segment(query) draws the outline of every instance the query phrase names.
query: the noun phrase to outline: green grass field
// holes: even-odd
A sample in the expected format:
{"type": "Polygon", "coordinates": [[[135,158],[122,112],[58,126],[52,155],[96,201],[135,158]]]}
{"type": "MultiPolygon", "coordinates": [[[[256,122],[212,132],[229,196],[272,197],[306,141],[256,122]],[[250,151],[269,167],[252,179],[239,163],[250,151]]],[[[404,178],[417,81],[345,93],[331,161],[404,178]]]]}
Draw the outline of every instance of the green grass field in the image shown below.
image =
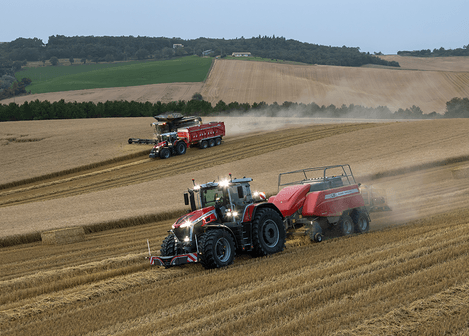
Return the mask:
{"type": "Polygon", "coordinates": [[[32,79],[32,84],[26,88],[33,93],[40,93],[87,89],[132,86],[151,84],[179,82],[201,82],[205,80],[211,65],[212,58],[202,58],[195,56],[190,56],[176,59],[163,61],[138,61],[118,63],[84,64],[69,66],[51,66],[25,69],[15,74],[18,79],[26,77],[32,79]]]}

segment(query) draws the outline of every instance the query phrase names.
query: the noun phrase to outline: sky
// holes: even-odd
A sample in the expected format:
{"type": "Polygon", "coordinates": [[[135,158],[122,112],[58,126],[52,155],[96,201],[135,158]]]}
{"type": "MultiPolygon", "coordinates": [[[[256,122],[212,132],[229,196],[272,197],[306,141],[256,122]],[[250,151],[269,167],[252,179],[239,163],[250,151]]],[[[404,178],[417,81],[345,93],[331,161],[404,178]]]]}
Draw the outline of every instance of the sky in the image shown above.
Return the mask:
{"type": "Polygon", "coordinates": [[[78,36],[127,36],[178,37],[184,39],[195,39],[200,37],[233,39],[242,37],[273,36],[327,46],[359,47],[362,52],[393,54],[405,50],[438,49],[442,47],[446,49],[461,48],[469,44],[469,0],[463,0],[396,0],[392,1],[372,0],[335,0],[311,1],[295,0],[286,1],[244,0],[226,1],[202,0],[198,1],[178,0],[161,1],[157,0],[113,0],[48,1],[24,0],[20,1],[9,1],[3,4],[0,22],[0,42],[9,42],[19,38],[39,38],[46,44],[50,35],[78,36]]]}

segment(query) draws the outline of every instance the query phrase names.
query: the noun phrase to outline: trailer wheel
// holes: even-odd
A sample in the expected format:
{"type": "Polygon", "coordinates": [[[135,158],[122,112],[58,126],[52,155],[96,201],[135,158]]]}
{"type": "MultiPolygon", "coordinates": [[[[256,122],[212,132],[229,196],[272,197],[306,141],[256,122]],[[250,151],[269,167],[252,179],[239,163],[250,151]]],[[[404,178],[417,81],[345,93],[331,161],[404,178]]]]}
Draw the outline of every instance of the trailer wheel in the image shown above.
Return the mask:
{"type": "Polygon", "coordinates": [[[252,223],[253,248],[253,256],[263,256],[283,251],[285,244],[285,239],[286,233],[281,216],[274,210],[270,208],[265,208],[258,211],[252,223]]]}
{"type": "Polygon", "coordinates": [[[201,149],[206,149],[208,146],[208,144],[206,140],[204,140],[200,142],[199,147],[201,149]]]}
{"type": "Polygon", "coordinates": [[[176,152],[178,155],[182,155],[186,153],[186,151],[187,147],[185,142],[183,141],[179,141],[176,146],[176,152]]]}
{"type": "Polygon", "coordinates": [[[360,233],[364,233],[369,231],[369,220],[368,216],[365,213],[361,212],[360,212],[357,219],[355,223],[355,232],[360,233]]]}
{"type": "Polygon", "coordinates": [[[132,138],[129,138],[128,140],[128,144],[132,144],[133,141],[132,138]]]}
{"type": "Polygon", "coordinates": [[[221,145],[222,139],[219,137],[215,139],[215,144],[216,146],[221,145]]]}
{"type": "Polygon", "coordinates": [[[337,224],[339,233],[342,236],[346,236],[352,234],[354,230],[354,224],[350,216],[348,215],[343,215],[337,224]]]}
{"type": "Polygon", "coordinates": [[[215,145],[215,139],[209,139],[208,143],[209,145],[209,147],[214,147],[215,145]]]}
{"type": "Polygon", "coordinates": [[[160,251],[161,256],[173,256],[177,254],[176,252],[175,235],[171,232],[163,241],[160,251]]]}
{"type": "Polygon", "coordinates": [[[233,263],[235,255],[235,245],[232,237],[230,233],[222,229],[214,229],[206,232],[199,237],[199,250],[202,252],[200,256],[200,261],[204,268],[209,269],[224,267],[233,263]]]}
{"type": "Polygon", "coordinates": [[[166,159],[170,157],[171,155],[171,153],[169,149],[168,148],[164,148],[160,151],[159,155],[161,159],[166,159]]]}

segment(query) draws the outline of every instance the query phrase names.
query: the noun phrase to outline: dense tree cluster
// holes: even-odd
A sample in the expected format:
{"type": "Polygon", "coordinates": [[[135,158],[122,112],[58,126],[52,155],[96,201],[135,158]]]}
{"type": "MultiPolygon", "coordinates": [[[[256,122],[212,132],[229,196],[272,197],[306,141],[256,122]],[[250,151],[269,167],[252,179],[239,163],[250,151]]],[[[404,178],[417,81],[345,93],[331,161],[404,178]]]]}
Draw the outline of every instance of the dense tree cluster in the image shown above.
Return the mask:
{"type": "Polygon", "coordinates": [[[361,118],[384,119],[424,119],[447,118],[469,118],[469,99],[454,98],[447,103],[447,109],[445,114],[441,115],[435,112],[424,114],[420,108],[416,106],[391,112],[388,107],[382,106],[371,108],[352,104],[339,107],[334,105],[320,106],[313,102],[309,104],[286,102],[282,104],[274,103],[269,105],[264,102],[250,104],[234,102],[227,104],[220,100],[214,107],[207,101],[196,99],[166,103],[158,102],[154,104],[149,102],[143,103],[132,101],[108,101],[104,103],[82,102],[84,103],[72,102],[66,103],[63,99],[57,102],[39,101],[26,102],[21,105],[14,103],[0,105],[0,121],[41,120],[58,119],[93,118],[126,117],[148,117],[173,111],[180,112],[185,115],[215,115],[221,113],[242,114],[255,111],[267,116],[323,117],[328,118],[361,118]]]}
{"type": "Polygon", "coordinates": [[[433,49],[433,51],[429,49],[418,50],[412,51],[398,51],[397,55],[403,56],[426,57],[436,57],[459,56],[469,56],[469,44],[462,48],[450,49],[446,50],[446,49],[442,47],[438,49],[433,49]]]}
{"type": "Polygon", "coordinates": [[[31,39],[19,38],[11,42],[0,44],[0,57],[7,61],[41,61],[49,60],[53,57],[71,59],[90,60],[94,62],[152,58],[159,59],[167,59],[171,57],[196,54],[202,56],[204,51],[213,56],[218,55],[225,56],[235,52],[249,51],[254,56],[315,64],[351,66],[360,66],[366,64],[378,64],[392,66],[400,66],[396,61],[389,62],[369,53],[363,53],[356,47],[334,47],[300,42],[295,40],[278,37],[259,36],[250,38],[222,39],[201,38],[190,40],[185,40],[178,38],[129,36],[113,37],[78,36],[70,37],[56,35],[50,36],[47,45],[37,38],[31,39]]]}
{"type": "Polygon", "coordinates": [[[3,75],[0,80],[0,100],[21,95],[27,93],[26,88],[27,85],[31,84],[31,79],[27,78],[23,78],[21,81],[17,81],[16,78],[7,75],[3,75]]]}

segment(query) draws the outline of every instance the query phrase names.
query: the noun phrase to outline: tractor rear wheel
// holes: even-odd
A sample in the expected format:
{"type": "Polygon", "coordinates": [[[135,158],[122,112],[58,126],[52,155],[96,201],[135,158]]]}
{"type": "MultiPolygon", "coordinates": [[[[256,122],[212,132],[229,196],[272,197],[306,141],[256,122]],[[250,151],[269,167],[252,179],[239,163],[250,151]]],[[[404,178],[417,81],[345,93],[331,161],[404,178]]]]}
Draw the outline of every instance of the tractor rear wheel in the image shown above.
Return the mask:
{"type": "Polygon", "coordinates": [[[173,256],[177,254],[176,252],[175,235],[171,233],[163,240],[160,251],[161,256],[173,256]]]}
{"type": "Polygon", "coordinates": [[[171,155],[171,153],[169,149],[168,148],[164,148],[160,151],[159,155],[161,159],[166,159],[170,157],[171,155]]]}
{"type": "Polygon", "coordinates": [[[178,155],[182,155],[186,153],[187,146],[185,142],[181,140],[177,143],[175,148],[176,152],[178,155]]]}
{"type": "Polygon", "coordinates": [[[199,249],[201,252],[200,261],[204,268],[209,269],[224,267],[233,263],[235,254],[235,245],[232,237],[230,233],[222,229],[214,229],[206,232],[199,237],[199,249]]]}
{"type": "Polygon", "coordinates": [[[361,212],[360,212],[355,222],[355,232],[360,233],[364,233],[369,231],[369,219],[367,215],[365,213],[361,212]]]}
{"type": "Polygon", "coordinates": [[[354,224],[351,217],[348,215],[343,215],[337,224],[339,233],[342,236],[346,236],[352,234],[354,230],[354,224]]]}
{"type": "Polygon", "coordinates": [[[278,212],[270,208],[259,209],[252,223],[252,233],[253,247],[254,247],[252,255],[255,256],[263,256],[283,251],[285,244],[286,231],[281,217],[278,212]]]}

